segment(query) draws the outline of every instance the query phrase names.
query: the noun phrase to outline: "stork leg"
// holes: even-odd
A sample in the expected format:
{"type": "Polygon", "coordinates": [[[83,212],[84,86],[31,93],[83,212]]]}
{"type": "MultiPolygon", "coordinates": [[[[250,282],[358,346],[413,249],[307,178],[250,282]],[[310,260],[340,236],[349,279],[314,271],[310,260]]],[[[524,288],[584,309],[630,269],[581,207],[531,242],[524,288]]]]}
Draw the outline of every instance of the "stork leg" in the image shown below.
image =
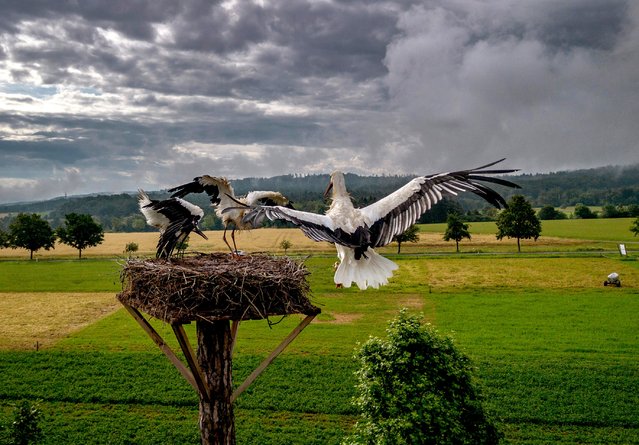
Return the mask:
{"type": "Polygon", "coordinates": [[[233,249],[228,242],[226,237],[227,229],[227,228],[226,225],[224,231],[223,236],[223,240],[230,250],[232,255],[235,255],[235,253],[233,249]]]}
{"type": "Polygon", "coordinates": [[[231,233],[231,237],[233,242],[234,251],[237,256],[238,249],[237,251],[237,248],[234,233],[235,235],[235,228],[233,228],[231,233]]]}

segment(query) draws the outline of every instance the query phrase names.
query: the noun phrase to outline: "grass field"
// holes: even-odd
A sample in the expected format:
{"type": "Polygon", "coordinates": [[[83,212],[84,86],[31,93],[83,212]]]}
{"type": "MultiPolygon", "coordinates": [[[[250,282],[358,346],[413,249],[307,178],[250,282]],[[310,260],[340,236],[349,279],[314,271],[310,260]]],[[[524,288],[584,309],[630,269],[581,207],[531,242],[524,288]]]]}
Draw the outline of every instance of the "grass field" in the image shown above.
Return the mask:
{"type": "MultiPolygon", "coordinates": [[[[354,393],[352,352],[356,344],[372,335],[383,336],[386,323],[404,306],[421,313],[442,332],[454,336],[457,345],[473,359],[488,405],[510,444],[639,444],[639,262],[614,255],[579,256],[566,247],[564,255],[420,256],[407,255],[393,256],[400,267],[389,285],[379,290],[335,289],[331,283],[333,255],[317,255],[307,258],[313,301],[323,312],[238,400],[235,407],[238,444],[339,444],[357,418],[350,401],[354,393]],[[621,274],[622,288],[602,287],[602,282],[611,271],[621,274]]],[[[198,443],[196,394],[124,310],[115,302],[121,262],[104,258],[79,261],[0,261],[0,424],[9,422],[13,404],[22,399],[39,401],[44,417],[45,443],[140,444],[198,443]]],[[[234,362],[234,379],[238,385],[300,319],[294,315],[273,326],[257,321],[241,323],[234,362]]],[[[156,321],[157,331],[175,347],[171,328],[156,321]]],[[[573,240],[557,240],[557,245],[574,246],[573,240]]],[[[193,342],[194,327],[186,329],[193,342]]],[[[149,238],[152,252],[155,238],[149,238]]]]}
{"type": "MultiPolygon", "coordinates": [[[[612,219],[576,219],[554,220],[542,221],[542,232],[540,240],[545,237],[597,241],[623,242],[638,243],[639,239],[629,231],[633,221],[637,218],[614,218],[612,219]]],[[[477,222],[475,223],[470,223],[470,234],[495,234],[497,230],[494,222],[477,222]]],[[[446,228],[446,224],[429,224],[420,226],[421,231],[433,233],[443,233],[446,228]]]]}

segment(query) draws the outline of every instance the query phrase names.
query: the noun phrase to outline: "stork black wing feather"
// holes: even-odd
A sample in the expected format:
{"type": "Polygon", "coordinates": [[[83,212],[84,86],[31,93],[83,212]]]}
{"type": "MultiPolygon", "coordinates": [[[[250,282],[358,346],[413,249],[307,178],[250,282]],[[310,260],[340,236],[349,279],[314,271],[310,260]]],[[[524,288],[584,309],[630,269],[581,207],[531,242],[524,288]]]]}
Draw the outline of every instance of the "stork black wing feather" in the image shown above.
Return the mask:
{"type": "MultiPolygon", "coordinates": [[[[483,176],[475,175],[468,175],[469,179],[474,180],[478,180],[480,181],[493,183],[512,188],[520,189],[522,187],[517,184],[507,180],[500,178],[483,176]]],[[[486,172],[481,172],[484,173],[486,172]]]]}
{"type": "Polygon", "coordinates": [[[168,189],[168,192],[172,192],[171,197],[175,198],[176,197],[182,198],[187,195],[191,193],[200,193],[204,192],[204,185],[199,181],[200,177],[196,177],[192,182],[180,185],[173,188],[168,189]]]}
{"type": "Polygon", "coordinates": [[[210,198],[211,203],[215,205],[220,203],[219,194],[219,187],[214,184],[209,184],[205,182],[201,176],[195,177],[192,182],[180,185],[167,190],[172,193],[171,197],[176,198],[182,198],[187,195],[193,193],[200,193],[205,192],[210,198]]]}

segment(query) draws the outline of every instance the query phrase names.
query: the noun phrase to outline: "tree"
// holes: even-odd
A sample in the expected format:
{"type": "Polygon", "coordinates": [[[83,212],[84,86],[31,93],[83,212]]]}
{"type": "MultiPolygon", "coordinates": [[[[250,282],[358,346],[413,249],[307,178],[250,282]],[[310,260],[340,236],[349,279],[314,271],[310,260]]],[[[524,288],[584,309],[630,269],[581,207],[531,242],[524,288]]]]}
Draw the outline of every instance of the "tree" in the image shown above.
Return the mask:
{"type": "Polygon", "coordinates": [[[292,247],[292,243],[287,239],[283,239],[280,244],[279,247],[283,249],[285,253],[285,255],[287,254],[287,250],[292,247]]]}
{"type": "Polygon", "coordinates": [[[633,223],[631,227],[630,226],[630,230],[634,235],[635,236],[639,235],[639,216],[633,223]]]}
{"type": "Polygon", "coordinates": [[[101,225],[95,222],[90,214],[83,214],[71,213],[65,215],[64,226],[57,228],[57,235],[62,243],[78,249],[79,257],[81,260],[82,250],[87,248],[101,244],[104,238],[104,233],[101,225]]]}
{"type": "Polygon", "coordinates": [[[46,250],[54,248],[55,240],[55,234],[49,223],[43,219],[40,215],[33,213],[34,214],[19,213],[10,225],[9,243],[12,248],[24,248],[30,251],[30,259],[33,260],[33,253],[42,248],[46,250]]]}
{"type": "Polygon", "coordinates": [[[9,242],[9,234],[0,229],[0,248],[4,248],[9,247],[10,243],[9,242]]]}
{"type": "Polygon", "coordinates": [[[535,242],[541,233],[541,223],[530,203],[521,195],[514,195],[508,203],[508,207],[503,210],[498,216],[496,223],[498,231],[496,237],[500,240],[504,237],[513,238],[517,239],[518,252],[521,252],[520,240],[534,238],[535,242]]]}
{"type": "Polygon", "coordinates": [[[566,219],[567,215],[561,211],[557,210],[551,205],[548,205],[541,208],[538,213],[539,220],[555,220],[566,219]]]}
{"type": "Polygon", "coordinates": [[[417,243],[419,240],[419,228],[415,225],[411,225],[408,229],[401,234],[396,236],[392,239],[398,244],[398,248],[397,253],[399,254],[401,251],[401,244],[404,242],[408,242],[417,243]]]}
{"type": "Polygon", "coordinates": [[[596,213],[595,213],[588,207],[583,204],[577,204],[575,207],[574,211],[574,215],[576,218],[585,219],[593,219],[597,217],[596,213]]]}
{"type": "Polygon", "coordinates": [[[447,228],[444,234],[443,239],[446,241],[455,240],[456,244],[456,251],[459,252],[459,242],[464,238],[471,239],[471,236],[468,230],[469,225],[463,222],[457,214],[452,213],[448,215],[447,222],[447,228]]]}
{"type": "Polygon", "coordinates": [[[344,443],[355,444],[498,444],[502,435],[482,407],[483,399],[472,375],[473,368],[469,358],[457,350],[451,338],[442,336],[429,324],[422,324],[420,317],[408,315],[404,308],[397,318],[388,324],[386,339],[371,338],[355,352],[355,359],[358,364],[355,405],[361,415],[354,428],[354,434],[344,443]]]}

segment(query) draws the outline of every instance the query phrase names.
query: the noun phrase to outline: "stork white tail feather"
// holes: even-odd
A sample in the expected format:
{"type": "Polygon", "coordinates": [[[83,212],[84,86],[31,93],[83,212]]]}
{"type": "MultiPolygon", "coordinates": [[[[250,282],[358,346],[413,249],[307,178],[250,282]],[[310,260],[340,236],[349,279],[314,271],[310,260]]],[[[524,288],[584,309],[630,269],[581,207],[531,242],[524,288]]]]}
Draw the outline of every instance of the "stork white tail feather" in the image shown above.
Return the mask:
{"type": "Polygon", "coordinates": [[[354,281],[359,288],[363,290],[369,287],[377,289],[381,285],[386,285],[393,274],[394,270],[398,269],[398,265],[377,253],[371,247],[367,250],[365,256],[356,261],[354,250],[335,244],[340,262],[334,276],[334,282],[349,288],[354,281]]]}

